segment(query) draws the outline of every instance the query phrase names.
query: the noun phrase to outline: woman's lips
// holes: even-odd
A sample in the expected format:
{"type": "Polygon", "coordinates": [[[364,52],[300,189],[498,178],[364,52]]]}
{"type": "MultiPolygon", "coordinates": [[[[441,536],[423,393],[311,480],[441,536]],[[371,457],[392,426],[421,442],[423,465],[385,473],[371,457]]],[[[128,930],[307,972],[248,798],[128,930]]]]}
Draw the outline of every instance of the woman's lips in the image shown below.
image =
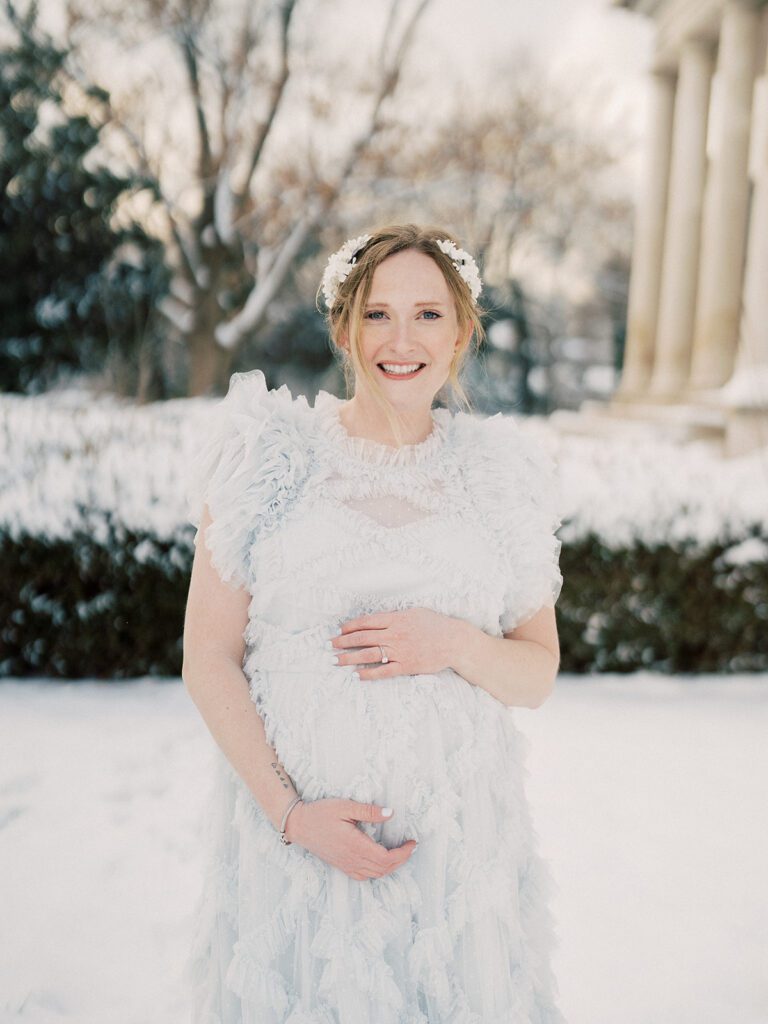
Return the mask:
{"type": "MultiPolygon", "coordinates": [[[[377,364],[378,367],[383,374],[390,380],[408,380],[413,379],[423,368],[424,370],[426,364],[421,364],[419,368],[409,373],[392,373],[385,370],[383,364],[377,364]]],[[[398,364],[390,364],[394,366],[398,364]]]]}

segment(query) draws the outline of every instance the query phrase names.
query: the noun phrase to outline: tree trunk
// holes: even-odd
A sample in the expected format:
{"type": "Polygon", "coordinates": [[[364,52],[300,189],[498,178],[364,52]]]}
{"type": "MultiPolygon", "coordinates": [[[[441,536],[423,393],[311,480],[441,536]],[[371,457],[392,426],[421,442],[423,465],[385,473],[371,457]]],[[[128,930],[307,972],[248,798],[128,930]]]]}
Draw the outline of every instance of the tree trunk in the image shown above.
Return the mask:
{"type": "Polygon", "coordinates": [[[195,232],[198,238],[198,250],[204,258],[203,274],[207,283],[205,287],[196,286],[193,304],[194,314],[194,324],[185,339],[188,355],[188,384],[187,393],[190,397],[225,395],[231,373],[231,368],[237,353],[237,347],[225,348],[216,342],[215,331],[222,318],[222,312],[218,299],[221,290],[231,287],[231,264],[242,258],[242,253],[230,254],[222,244],[206,245],[203,240],[207,231],[214,230],[210,217],[212,200],[209,196],[204,213],[195,224],[195,232]]]}
{"type": "Polygon", "coordinates": [[[168,398],[164,369],[162,363],[161,341],[152,329],[148,327],[139,345],[138,362],[137,403],[143,404],[168,398]]]}
{"type": "Polygon", "coordinates": [[[189,376],[188,393],[189,397],[209,395],[221,395],[225,393],[229,379],[233,353],[218,346],[215,341],[212,330],[206,327],[198,327],[187,337],[189,356],[189,376]]]}
{"type": "Polygon", "coordinates": [[[188,396],[193,397],[208,395],[222,395],[226,392],[236,351],[222,348],[215,340],[215,329],[221,318],[221,314],[216,297],[216,286],[200,293],[195,325],[186,338],[189,358],[188,396]]]}

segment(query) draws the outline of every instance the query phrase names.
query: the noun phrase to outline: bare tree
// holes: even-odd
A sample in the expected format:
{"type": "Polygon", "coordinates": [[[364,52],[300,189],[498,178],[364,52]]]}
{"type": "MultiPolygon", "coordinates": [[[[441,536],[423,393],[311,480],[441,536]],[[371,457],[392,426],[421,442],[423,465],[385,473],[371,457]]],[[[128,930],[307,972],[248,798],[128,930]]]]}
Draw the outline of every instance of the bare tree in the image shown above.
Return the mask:
{"type": "Polygon", "coordinates": [[[335,84],[312,52],[312,9],[301,0],[140,0],[128,10],[102,8],[97,18],[89,6],[87,17],[70,2],[70,39],[80,39],[84,61],[96,30],[116,29],[122,42],[122,61],[131,75],[137,53],[150,53],[151,73],[113,94],[109,109],[115,144],[156,183],[163,231],[168,240],[176,272],[172,295],[163,308],[188,348],[190,395],[222,391],[240,346],[260,325],[317,228],[343,193],[365,153],[387,126],[386,104],[396,93],[404,63],[429,0],[390,0],[376,60],[361,73],[346,66],[335,84]],[[329,154],[334,86],[354,96],[358,117],[329,154]],[[160,120],[152,111],[153,101],[166,105],[171,99],[160,120]],[[309,129],[321,121],[329,128],[318,136],[309,129]],[[290,94],[299,63],[304,77],[290,94]]]}
{"type": "Polygon", "coordinates": [[[534,63],[511,59],[508,67],[499,68],[492,95],[477,96],[460,84],[443,117],[430,123],[429,132],[419,132],[394,162],[375,150],[368,154],[363,173],[358,172],[354,184],[359,194],[347,193],[345,203],[357,209],[361,194],[375,195],[379,211],[397,210],[400,216],[412,211],[453,228],[477,256],[489,283],[504,284],[514,259],[527,254],[549,269],[576,253],[590,274],[597,275],[605,259],[628,248],[631,234],[631,201],[620,165],[632,143],[620,124],[606,131],[605,124],[591,120],[577,86],[570,95],[554,85],[534,63]]]}

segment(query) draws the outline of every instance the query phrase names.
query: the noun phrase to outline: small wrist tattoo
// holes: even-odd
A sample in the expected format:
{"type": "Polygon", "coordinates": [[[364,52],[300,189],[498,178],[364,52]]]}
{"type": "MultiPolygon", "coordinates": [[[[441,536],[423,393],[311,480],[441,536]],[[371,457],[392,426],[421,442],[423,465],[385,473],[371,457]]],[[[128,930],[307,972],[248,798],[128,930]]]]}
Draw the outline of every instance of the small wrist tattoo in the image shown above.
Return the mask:
{"type": "Polygon", "coordinates": [[[282,765],[278,762],[272,762],[271,766],[275,772],[285,788],[291,788],[291,782],[284,770],[282,765]]]}

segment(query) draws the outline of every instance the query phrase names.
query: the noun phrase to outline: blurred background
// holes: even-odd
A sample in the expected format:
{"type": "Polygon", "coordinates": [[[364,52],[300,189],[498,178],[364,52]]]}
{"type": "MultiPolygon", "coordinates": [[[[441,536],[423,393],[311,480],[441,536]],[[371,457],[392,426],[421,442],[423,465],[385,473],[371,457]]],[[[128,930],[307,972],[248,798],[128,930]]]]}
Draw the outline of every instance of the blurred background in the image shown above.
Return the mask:
{"type": "Polygon", "coordinates": [[[184,608],[194,547],[182,486],[209,414],[234,372],[257,368],[295,395],[345,391],[315,296],[327,256],[346,239],[388,222],[433,222],[455,233],[481,266],[487,340],[467,367],[465,385],[477,412],[514,415],[556,455],[562,483],[563,590],[557,608],[562,657],[556,693],[538,711],[514,710],[532,740],[529,788],[543,845],[560,887],[555,908],[561,939],[556,971],[569,1024],[768,1024],[768,888],[762,867],[768,860],[768,39],[768,4],[759,0],[371,0],[141,0],[128,6],[105,0],[2,0],[0,24],[0,750],[0,888],[8,930],[0,940],[0,1021],[171,1024],[188,1019],[180,968],[201,861],[196,822],[205,787],[208,736],[179,679],[184,608]]]}

